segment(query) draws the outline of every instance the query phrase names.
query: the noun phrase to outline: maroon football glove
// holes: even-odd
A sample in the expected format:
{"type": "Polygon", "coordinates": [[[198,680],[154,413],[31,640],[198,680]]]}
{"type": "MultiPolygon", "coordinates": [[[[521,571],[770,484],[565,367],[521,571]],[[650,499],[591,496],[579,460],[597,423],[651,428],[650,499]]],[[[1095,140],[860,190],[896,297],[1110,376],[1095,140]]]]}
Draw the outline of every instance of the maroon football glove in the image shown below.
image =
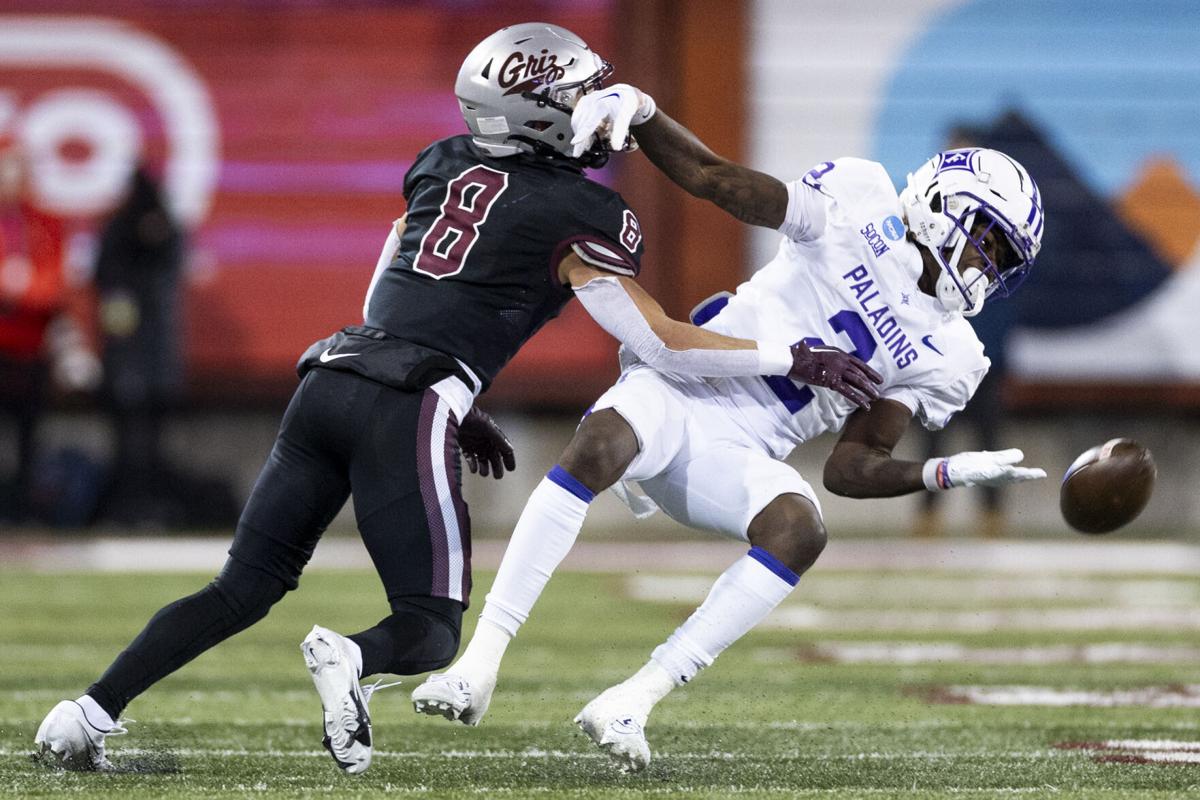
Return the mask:
{"type": "Polygon", "coordinates": [[[788,378],[813,386],[818,386],[831,389],[839,393],[861,408],[869,409],[872,401],[879,399],[880,395],[876,385],[882,383],[883,377],[862,360],[835,347],[824,345],[810,346],[803,342],[799,342],[791,347],[793,362],[788,378]]]}
{"type": "Polygon", "coordinates": [[[502,479],[506,469],[513,472],[516,466],[514,450],[512,445],[496,422],[486,413],[473,406],[460,425],[458,431],[458,443],[471,473],[477,473],[485,477],[491,473],[497,479],[502,479]]]}

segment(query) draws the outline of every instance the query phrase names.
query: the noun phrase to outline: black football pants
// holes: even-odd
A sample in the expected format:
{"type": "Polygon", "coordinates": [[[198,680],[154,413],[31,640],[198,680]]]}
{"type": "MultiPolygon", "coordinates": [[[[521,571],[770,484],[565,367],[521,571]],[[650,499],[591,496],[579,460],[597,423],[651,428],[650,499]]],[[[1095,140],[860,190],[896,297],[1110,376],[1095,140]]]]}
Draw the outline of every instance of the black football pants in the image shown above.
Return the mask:
{"type": "Polygon", "coordinates": [[[306,375],[286,411],[275,445],[242,514],[227,563],[215,580],[201,591],[163,607],[88,692],[115,719],[132,698],[203,652],[261,619],[287,591],[297,588],[300,575],[324,530],[352,493],[359,530],[385,589],[392,613],[373,628],[351,636],[363,651],[363,676],[384,672],[415,674],[445,666],[457,652],[462,615],[470,590],[470,539],[467,509],[461,498],[456,417],[434,391],[404,392],[343,372],[315,369],[306,375]]]}

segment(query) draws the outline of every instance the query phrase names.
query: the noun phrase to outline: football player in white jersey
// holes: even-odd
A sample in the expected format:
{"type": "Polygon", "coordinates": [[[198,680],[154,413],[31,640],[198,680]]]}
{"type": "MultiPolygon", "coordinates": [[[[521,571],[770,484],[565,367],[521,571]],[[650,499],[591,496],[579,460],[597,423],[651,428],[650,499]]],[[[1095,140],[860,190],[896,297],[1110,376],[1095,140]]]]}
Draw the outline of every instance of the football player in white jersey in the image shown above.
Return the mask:
{"type": "Polygon", "coordinates": [[[559,461],[531,496],[512,537],[472,640],[454,665],[412,692],[416,710],[478,725],[489,704],[502,656],[553,571],[572,546],[594,494],[612,486],[638,511],[659,507],[678,522],[748,542],[750,551],[721,574],[703,604],[657,649],[637,674],[597,696],[575,718],[584,731],[624,770],[639,771],[651,760],[644,729],[653,705],[676,686],[685,684],[782,601],[820,554],[827,540],[818,499],[808,482],[781,460],[796,446],[826,431],[844,431],[826,464],[823,484],[832,493],[853,497],[882,497],[976,485],[994,485],[1045,477],[1045,471],[1018,466],[1020,450],[961,453],[920,463],[893,458],[892,453],[914,415],[928,428],[939,429],[967,403],[990,365],[966,318],[979,312],[988,296],[1009,294],[1027,274],[1039,249],[1044,218],[1037,187],[1023,167],[1002,153],[981,148],[941,152],[911,175],[899,195],[880,164],[851,157],[822,163],[791,184],[720,158],[633,87],[620,85],[584,97],[573,112],[577,146],[590,146],[597,135],[623,150],[631,122],[643,153],[678,185],[750,223],[782,232],[778,254],[732,295],[714,297],[693,311],[694,323],[729,336],[842,347],[878,372],[880,399],[861,405],[830,389],[776,377],[698,379],[657,371],[622,352],[623,377],[589,411],[559,461]],[[624,482],[636,482],[649,499],[632,494],[624,482]]]}

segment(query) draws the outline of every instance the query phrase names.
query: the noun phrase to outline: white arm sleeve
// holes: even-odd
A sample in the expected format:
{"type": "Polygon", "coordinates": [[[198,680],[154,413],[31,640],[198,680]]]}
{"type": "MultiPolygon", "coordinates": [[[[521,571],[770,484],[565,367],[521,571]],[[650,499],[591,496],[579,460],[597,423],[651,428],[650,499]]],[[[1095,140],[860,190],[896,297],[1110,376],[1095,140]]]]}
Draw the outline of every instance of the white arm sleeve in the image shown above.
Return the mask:
{"type": "Polygon", "coordinates": [[[758,350],[716,350],[706,349],[672,350],[657,336],[631,297],[616,277],[597,277],[575,290],[575,294],[588,312],[603,329],[621,342],[646,364],[662,371],[708,377],[730,377],[787,374],[793,364],[790,349],[786,344],[758,342],[758,350]]]}
{"type": "Polygon", "coordinates": [[[826,198],[822,193],[802,180],[797,180],[787,184],[788,204],[784,222],[778,230],[793,241],[811,241],[819,238],[826,228],[826,198]]]}
{"type": "Polygon", "coordinates": [[[364,300],[363,309],[363,319],[367,318],[370,299],[382,274],[394,259],[400,247],[400,236],[396,225],[402,221],[398,219],[393,223],[378,260],[364,300]]]}

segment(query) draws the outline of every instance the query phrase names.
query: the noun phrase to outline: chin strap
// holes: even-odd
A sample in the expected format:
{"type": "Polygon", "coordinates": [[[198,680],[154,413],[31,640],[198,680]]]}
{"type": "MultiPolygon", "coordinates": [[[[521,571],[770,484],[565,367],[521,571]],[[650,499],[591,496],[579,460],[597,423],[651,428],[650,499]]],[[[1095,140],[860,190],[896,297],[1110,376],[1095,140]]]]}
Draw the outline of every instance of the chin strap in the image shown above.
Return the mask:
{"type": "Polygon", "coordinates": [[[577,167],[589,169],[597,169],[602,167],[607,163],[609,156],[609,151],[597,143],[577,158],[559,151],[547,143],[531,139],[527,137],[514,135],[509,137],[509,141],[518,141],[524,143],[534,155],[552,161],[573,165],[577,167]]]}
{"type": "Polygon", "coordinates": [[[969,290],[971,296],[970,303],[952,277],[943,269],[936,282],[936,291],[939,302],[946,311],[961,313],[967,317],[975,316],[982,310],[987,287],[987,280],[976,280],[984,275],[979,269],[968,268],[961,278],[963,285],[972,287],[969,290]]]}
{"type": "MultiPolygon", "coordinates": [[[[988,283],[986,279],[981,281],[977,279],[983,276],[983,272],[975,268],[968,268],[961,276],[957,276],[958,265],[970,237],[963,230],[959,230],[957,240],[950,257],[939,276],[935,287],[938,299],[943,308],[950,312],[958,312],[967,317],[975,316],[982,310],[988,283]],[[964,295],[963,287],[968,287],[969,298],[964,295]]],[[[972,212],[961,224],[966,231],[972,230],[976,214],[972,212]]]]}

